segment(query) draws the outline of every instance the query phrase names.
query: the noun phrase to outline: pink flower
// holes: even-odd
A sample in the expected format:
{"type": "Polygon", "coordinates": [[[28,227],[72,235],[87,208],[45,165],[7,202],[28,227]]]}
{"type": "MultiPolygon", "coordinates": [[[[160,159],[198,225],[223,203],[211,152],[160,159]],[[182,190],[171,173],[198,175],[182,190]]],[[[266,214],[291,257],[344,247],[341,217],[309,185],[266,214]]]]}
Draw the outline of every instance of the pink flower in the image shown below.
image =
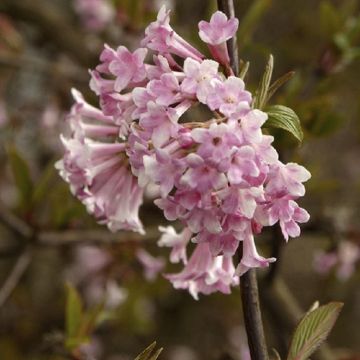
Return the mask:
{"type": "Polygon", "coordinates": [[[253,236],[250,235],[243,240],[243,255],[241,261],[236,270],[236,274],[240,276],[252,268],[263,267],[268,267],[270,263],[276,261],[276,258],[265,258],[258,254],[253,236]]]}
{"type": "Polygon", "coordinates": [[[239,140],[234,133],[234,128],[224,123],[220,124],[212,123],[209,128],[196,128],[192,130],[191,135],[193,139],[196,143],[200,144],[197,150],[197,154],[204,159],[209,161],[214,164],[218,164],[229,158],[232,148],[240,144],[239,140]]]}
{"type": "Polygon", "coordinates": [[[147,53],[147,49],[141,48],[136,50],[132,54],[125,46],[120,46],[117,50],[115,56],[109,64],[109,70],[112,74],[116,76],[114,87],[115,91],[120,91],[127,87],[130,82],[137,83],[145,79],[146,73],[144,63],[144,59],[147,53]]]}
{"type": "Polygon", "coordinates": [[[224,187],[227,183],[226,177],[223,173],[219,173],[216,169],[206,164],[203,158],[196,154],[189,154],[187,157],[187,162],[189,166],[188,170],[184,174],[180,179],[180,183],[187,186],[192,189],[196,189],[200,192],[205,192],[211,189],[219,189],[224,187]]]}
{"type": "Polygon", "coordinates": [[[217,109],[227,117],[231,117],[232,116],[239,111],[239,106],[243,109],[250,110],[251,96],[249,92],[244,90],[245,88],[244,82],[239,78],[231,76],[223,82],[218,80],[213,80],[213,89],[210,93],[207,98],[207,104],[211,110],[217,110],[217,109]]]}
{"type": "Polygon", "coordinates": [[[184,58],[190,57],[199,61],[204,57],[201,53],[193,47],[175,32],[171,27],[169,23],[170,19],[170,10],[166,10],[164,5],[159,11],[156,21],[151,23],[145,30],[145,37],[141,43],[143,45],[162,54],[167,54],[172,53],[184,58]]]}
{"type": "Polygon", "coordinates": [[[225,293],[230,293],[230,286],[238,285],[238,278],[235,274],[235,270],[231,258],[223,256],[213,257],[209,249],[209,245],[205,242],[197,245],[189,261],[182,272],[175,274],[170,274],[166,276],[173,284],[174,287],[178,289],[187,289],[194,298],[197,299],[199,293],[209,294],[218,291],[225,293]]]}
{"type": "Polygon", "coordinates": [[[174,186],[175,182],[179,179],[184,168],[184,166],[181,161],[173,157],[173,155],[166,152],[166,150],[161,149],[157,149],[155,154],[151,156],[145,155],[143,159],[144,166],[145,170],[145,175],[149,177],[154,183],[159,185],[161,194],[163,197],[167,196],[174,186]]]}
{"type": "Polygon", "coordinates": [[[218,45],[228,40],[234,36],[237,30],[239,21],[235,18],[228,19],[224,13],[220,11],[216,11],[211,17],[210,22],[202,21],[199,22],[199,35],[202,40],[207,43],[211,45],[218,45]]]}
{"type": "Polygon", "coordinates": [[[191,95],[195,95],[200,102],[205,103],[209,93],[212,89],[211,80],[218,77],[218,69],[219,65],[217,62],[210,60],[205,60],[201,62],[196,61],[191,58],[187,58],[184,63],[184,71],[185,77],[181,84],[181,90],[186,93],[191,95]]]}
{"type": "Polygon", "coordinates": [[[297,197],[305,195],[305,188],[302,183],[310,179],[311,175],[308,170],[301,166],[295,163],[290,163],[286,164],[278,163],[278,165],[273,167],[273,168],[269,175],[269,180],[266,186],[266,191],[270,194],[279,194],[288,193],[293,196],[297,197]]]}
{"type": "Polygon", "coordinates": [[[136,251],[136,256],[138,260],[144,268],[144,270],[145,278],[150,281],[154,281],[157,277],[158,273],[162,271],[165,265],[165,263],[164,259],[160,257],[156,258],[151,255],[145,250],[141,248],[136,251]]]}
{"type": "Polygon", "coordinates": [[[238,26],[238,19],[234,18],[228,19],[224,13],[217,11],[211,16],[210,22],[202,21],[199,22],[199,36],[204,42],[208,44],[211,53],[215,60],[219,61],[219,62],[228,67],[229,65],[229,57],[226,42],[228,40],[234,36],[237,30],[238,26]]]}
{"type": "Polygon", "coordinates": [[[190,107],[190,103],[186,102],[179,104],[176,108],[166,107],[159,105],[152,101],[147,102],[147,112],[140,115],[139,123],[147,132],[153,143],[155,147],[160,147],[164,145],[170,138],[175,136],[179,129],[178,120],[183,113],[190,107]]]}
{"type": "Polygon", "coordinates": [[[160,76],[160,79],[155,79],[150,81],[147,86],[147,91],[153,98],[156,103],[163,106],[168,106],[172,104],[177,103],[182,99],[182,95],[180,92],[180,88],[179,83],[176,77],[173,73],[165,73],[160,76]]]}
{"type": "Polygon", "coordinates": [[[160,226],[159,230],[163,233],[157,244],[161,247],[163,246],[172,248],[170,255],[170,261],[173,263],[177,263],[181,261],[185,264],[187,264],[186,248],[193,234],[188,228],[184,228],[182,232],[178,234],[172,226],[168,226],[166,227],[160,226]]]}

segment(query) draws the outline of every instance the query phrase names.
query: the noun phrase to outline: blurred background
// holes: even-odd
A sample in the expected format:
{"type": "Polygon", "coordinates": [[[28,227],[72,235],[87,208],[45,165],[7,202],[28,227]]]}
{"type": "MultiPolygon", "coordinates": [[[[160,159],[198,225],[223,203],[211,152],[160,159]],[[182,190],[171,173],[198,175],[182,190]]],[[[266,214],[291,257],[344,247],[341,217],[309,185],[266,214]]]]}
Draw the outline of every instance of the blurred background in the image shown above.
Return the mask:
{"type": "MultiPolygon", "coordinates": [[[[66,128],[65,117],[72,103],[70,92],[71,87],[79,89],[90,102],[96,105],[96,98],[90,90],[88,69],[95,68],[104,42],[113,47],[125,45],[132,49],[138,48],[145,26],[155,18],[159,7],[164,4],[173,9],[172,23],[177,32],[206,53],[197,33],[197,22],[207,20],[216,9],[216,1],[106,0],[0,0],[0,359],[98,359],[121,360],[132,359],[155,339],[164,350],[159,359],[184,360],[244,360],[249,358],[242,318],[239,288],[230,295],[214,294],[194,301],[188,293],[174,290],[161,273],[176,270],[164,265],[169,253],[155,244],[159,234],[156,226],[167,224],[149,196],[142,209],[141,217],[148,230],[145,237],[124,232],[113,234],[93,221],[57,174],[53,164],[63,155],[58,135],[66,128]]],[[[264,254],[277,256],[279,260],[269,271],[259,271],[262,306],[269,348],[276,348],[282,356],[286,351],[291,333],[303,313],[318,299],[321,303],[334,300],[346,302],[343,311],[326,345],[313,356],[319,359],[360,359],[360,259],[360,3],[355,0],[235,0],[236,14],[240,21],[238,40],[240,58],[251,63],[246,79],[247,88],[255,90],[271,52],[275,58],[274,79],[292,70],[296,74],[272,99],[271,104],[280,103],[294,108],[302,122],[305,138],[301,147],[281,130],[274,132],[277,148],[285,161],[296,161],[306,166],[312,173],[303,205],[311,214],[311,222],[303,227],[302,236],[285,244],[276,229],[270,230],[257,240],[264,254]]]]}

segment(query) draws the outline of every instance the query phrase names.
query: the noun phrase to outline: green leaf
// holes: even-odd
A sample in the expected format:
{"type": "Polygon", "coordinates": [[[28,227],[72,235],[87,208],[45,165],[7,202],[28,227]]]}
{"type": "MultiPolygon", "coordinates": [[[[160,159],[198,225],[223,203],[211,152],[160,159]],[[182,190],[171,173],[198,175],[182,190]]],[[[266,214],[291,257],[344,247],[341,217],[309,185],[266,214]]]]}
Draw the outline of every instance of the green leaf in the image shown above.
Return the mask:
{"type": "Polygon", "coordinates": [[[291,109],[285,106],[281,105],[275,105],[268,107],[266,111],[268,115],[268,120],[265,122],[264,127],[280,128],[289,132],[300,142],[303,140],[303,133],[301,127],[300,121],[296,113],[291,109]]]}
{"type": "Polygon", "coordinates": [[[256,91],[254,101],[253,103],[253,107],[260,110],[265,106],[267,101],[269,88],[273,71],[274,61],[273,56],[270,54],[264,73],[259,85],[258,89],[256,91]]]}
{"type": "Polygon", "coordinates": [[[10,146],[7,151],[10,164],[11,168],[18,191],[20,196],[21,204],[22,208],[28,208],[31,202],[32,193],[33,189],[33,184],[31,179],[30,174],[29,168],[26,162],[14,146],[10,146]]]}
{"type": "Polygon", "coordinates": [[[149,359],[150,360],[154,360],[158,359],[159,356],[163,350],[163,348],[159,348],[149,359]]]}
{"type": "Polygon", "coordinates": [[[287,360],[306,360],[327,337],[335,323],[338,316],[343,306],[343,303],[337,302],[331,302],[312,311],[308,312],[300,322],[296,329],[292,339],[287,360]]]}
{"type": "Polygon", "coordinates": [[[250,63],[247,60],[247,62],[240,64],[240,69],[238,77],[241,77],[239,78],[244,79],[248,71],[250,63]]]}
{"type": "Polygon", "coordinates": [[[156,341],[155,341],[150,345],[134,359],[137,360],[156,360],[162,351],[163,350],[162,348],[158,349],[153,355],[152,353],[156,346],[156,341]]]}
{"type": "Polygon", "coordinates": [[[69,339],[77,338],[82,321],[83,317],[83,306],[82,301],[79,294],[75,288],[68,282],[66,285],[66,334],[69,339]]]}
{"type": "Polygon", "coordinates": [[[294,71],[290,71],[279,78],[271,84],[268,90],[267,98],[266,101],[268,102],[270,99],[280,87],[290,80],[295,74],[295,72],[294,71]]]}

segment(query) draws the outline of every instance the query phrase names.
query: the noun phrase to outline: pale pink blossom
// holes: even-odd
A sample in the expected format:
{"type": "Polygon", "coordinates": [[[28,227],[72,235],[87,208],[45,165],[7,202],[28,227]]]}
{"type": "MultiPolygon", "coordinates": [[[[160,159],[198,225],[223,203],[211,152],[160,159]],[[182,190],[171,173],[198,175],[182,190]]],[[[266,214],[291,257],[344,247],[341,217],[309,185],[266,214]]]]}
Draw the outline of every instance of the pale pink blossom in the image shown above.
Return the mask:
{"type": "Polygon", "coordinates": [[[196,61],[191,58],[187,58],[184,63],[184,71],[185,77],[181,84],[181,90],[185,93],[192,95],[196,95],[197,99],[202,103],[206,103],[207,96],[213,88],[211,82],[212,79],[217,78],[219,65],[217,62],[210,60],[205,60],[201,62],[196,61]]]}
{"type": "Polygon", "coordinates": [[[110,71],[116,78],[114,86],[115,91],[120,91],[127,87],[131,83],[137,83],[145,79],[146,75],[144,60],[147,53],[147,49],[143,48],[139,48],[132,53],[124,46],[117,47],[117,49],[113,59],[110,62],[108,67],[110,71]]]}
{"type": "Polygon", "coordinates": [[[199,61],[203,58],[202,54],[187,42],[173,30],[169,23],[170,21],[170,10],[167,10],[164,5],[159,11],[156,21],[151,23],[145,30],[145,37],[141,43],[143,45],[162,54],[174,54],[187,59],[189,57],[199,61]]]}
{"type": "Polygon", "coordinates": [[[164,259],[160,257],[156,258],[154,257],[145,250],[141,248],[136,251],[136,256],[142,267],[143,265],[145,278],[150,281],[154,281],[157,277],[158,273],[162,271],[165,265],[165,261],[164,259]]]}
{"type": "Polygon", "coordinates": [[[216,11],[211,17],[210,22],[202,21],[199,22],[199,36],[204,42],[208,44],[209,48],[214,59],[227,66],[229,65],[229,56],[226,41],[233,37],[237,31],[238,25],[238,19],[234,18],[228,19],[226,15],[220,11],[216,11]]]}
{"type": "Polygon", "coordinates": [[[181,261],[185,264],[187,263],[187,258],[186,249],[189,242],[193,234],[188,228],[184,228],[181,233],[177,233],[172,226],[165,227],[160,225],[159,230],[163,233],[158,242],[158,245],[161,247],[165,246],[166,247],[171,247],[172,249],[170,255],[170,261],[173,263],[177,263],[181,261]]]}
{"type": "Polygon", "coordinates": [[[245,86],[243,80],[234,76],[231,76],[224,81],[222,81],[215,79],[213,81],[213,89],[209,94],[206,101],[208,105],[211,110],[218,110],[222,113],[227,117],[230,117],[239,112],[239,105],[244,110],[250,110],[251,96],[249,92],[245,90],[245,86]]]}

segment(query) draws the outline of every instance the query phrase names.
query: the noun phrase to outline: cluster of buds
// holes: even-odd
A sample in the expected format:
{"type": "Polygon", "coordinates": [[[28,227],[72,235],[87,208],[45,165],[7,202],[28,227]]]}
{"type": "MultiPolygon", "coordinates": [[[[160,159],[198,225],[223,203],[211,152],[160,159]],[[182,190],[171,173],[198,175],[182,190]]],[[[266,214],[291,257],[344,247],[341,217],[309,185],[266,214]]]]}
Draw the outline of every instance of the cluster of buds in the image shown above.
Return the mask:
{"type": "Polygon", "coordinates": [[[145,233],[137,212],[142,202],[144,188],[150,183],[158,185],[158,197],[154,203],[163,210],[166,219],[180,221],[185,228],[178,234],[173,227],[161,227],[162,234],[158,245],[171,248],[170,262],[182,262],[185,268],[179,273],[166,275],[176,288],[188,289],[195,298],[201,293],[209,294],[215,291],[229,293],[231,286],[238,284],[240,276],[250,268],[265,267],[277,259],[262,257],[257,251],[254,238],[264,227],[279,223],[285,238],[300,236],[299,224],[308,221],[310,215],[295,202],[306,192],[302,183],[310,179],[310,172],[295,163],[282,164],[272,144],[273,137],[262,132],[262,126],[268,118],[266,113],[252,107],[252,94],[245,90],[244,81],[232,73],[226,43],[237,31],[238,21],[218,11],[212,15],[210,22],[199,22],[199,36],[207,44],[213,59],[208,59],[173,30],[169,23],[169,12],[163,7],[159,12],[156,20],[146,28],[142,47],[132,52],[123,46],[113,49],[105,45],[99,64],[91,73],[90,87],[99,98],[100,109],[90,106],[77,91],[73,91],[75,103],[68,118],[71,128],[71,138],[61,137],[66,151],[63,159],[56,164],[62,177],[70,184],[72,193],[84,203],[89,212],[113,231],[123,229],[145,233]],[[186,111],[200,103],[213,113],[212,118],[184,121],[186,111]],[[240,264],[234,264],[234,255],[240,245],[243,249],[240,264]],[[153,60],[151,64],[144,62],[150,52],[153,60]],[[189,260],[187,253],[190,247],[194,247],[189,260]]]}

